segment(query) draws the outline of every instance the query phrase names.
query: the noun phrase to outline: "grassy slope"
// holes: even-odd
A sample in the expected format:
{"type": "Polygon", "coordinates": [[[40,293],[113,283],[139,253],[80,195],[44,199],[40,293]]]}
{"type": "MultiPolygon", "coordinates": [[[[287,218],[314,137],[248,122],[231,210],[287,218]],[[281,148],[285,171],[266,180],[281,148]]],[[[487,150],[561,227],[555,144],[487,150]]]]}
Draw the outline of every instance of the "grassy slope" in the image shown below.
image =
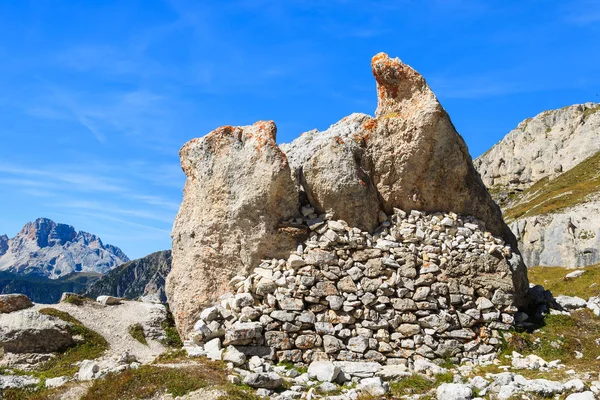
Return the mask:
{"type": "Polygon", "coordinates": [[[509,221],[517,218],[557,212],[569,207],[585,202],[589,196],[600,191],[600,151],[573,168],[553,179],[543,178],[532,186],[524,191],[515,199],[511,202],[516,205],[506,210],[503,216],[509,221]]]}
{"type": "Polygon", "coordinates": [[[528,275],[530,282],[541,285],[552,292],[554,296],[563,295],[575,296],[587,299],[593,296],[600,296],[600,264],[589,266],[581,269],[586,271],[582,276],[574,279],[565,279],[566,275],[574,270],[561,267],[533,267],[528,269],[528,275]]]}

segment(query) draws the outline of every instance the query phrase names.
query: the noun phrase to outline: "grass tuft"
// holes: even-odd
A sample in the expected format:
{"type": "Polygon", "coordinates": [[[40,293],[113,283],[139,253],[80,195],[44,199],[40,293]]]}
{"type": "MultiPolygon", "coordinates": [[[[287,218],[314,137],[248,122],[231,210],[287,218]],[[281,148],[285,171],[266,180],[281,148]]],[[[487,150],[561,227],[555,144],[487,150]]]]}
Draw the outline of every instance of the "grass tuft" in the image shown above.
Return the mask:
{"type": "Polygon", "coordinates": [[[165,346],[176,348],[183,348],[183,343],[177,330],[173,316],[169,309],[167,307],[167,316],[166,320],[162,324],[162,329],[164,330],[166,337],[162,342],[165,346]]]}
{"type": "Polygon", "coordinates": [[[138,323],[130,326],[128,331],[131,336],[135,339],[142,344],[147,345],[149,345],[148,344],[143,328],[141,324],[138,323]]]}

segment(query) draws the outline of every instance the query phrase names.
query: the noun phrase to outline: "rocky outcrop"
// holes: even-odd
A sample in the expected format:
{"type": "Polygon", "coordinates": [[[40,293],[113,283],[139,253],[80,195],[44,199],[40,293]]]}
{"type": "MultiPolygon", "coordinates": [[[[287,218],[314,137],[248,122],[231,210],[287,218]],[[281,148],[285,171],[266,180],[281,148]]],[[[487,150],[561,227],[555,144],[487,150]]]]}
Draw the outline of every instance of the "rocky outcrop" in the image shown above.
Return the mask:
{"type": "Polygon", "coordinates": [[[85,292],[85,296],[95,298],[101,295],[108,295],[120,298],[126,298],[135,299],[144,296],[151,296],[155,297],[162,302],[166,302],[165,285],[165,280],[171,268],[171,250],[167,250],[153,253],[143,258],[126,263],[112,270],[91,285],[85,292]]]}
{"type": "Polygon", "coordinates": [[[475,160],[475,165],[487,187],[498,190],[525,189],[544,178],[553,178],[574,167],[582,161],[600,151],[600,104],[586,103],[543,112],[534,117],[524,120],[486,153],[475,160]]]}
{"type": "Polygon", "coordinates": [[[3,248],[2,242],[6,242],[4,253],[0,250],[0,270],[21,275],[37,275],[55,279],[76,272],[86,272],[105,273],[116,266],[128,261],[127,257],[121,250],[114,246],[104,245],[99,237],[85,232],[78,232],[70,225],[57,223],[45,218],[40,218],[33,222],[27,223],[21,231],[13,238],[7,241],[0,239],[0,249],[3,248]]]}
{"type": "Polygon", "coordinates": [[[273,254],[281,255],[295,246],[295,241],[286,228],[280,228],[281,222],[286,221],[298,212],[298,194],[292,180],[287,159],[275,143],[276,129],[274,122],[260,121],[251,126],[239,127],[221,127],[202,138],[189,141],[180,151],[181,165],[187,177],[184,192],[184,198],[172,230],[173,246],[172,269],[166,281],[166,293],[180,332],[188,332],[201,309],[212,302],[225,291],[229,280],[238,273],[248,273],[264,258],[273,254]]]}
{"type": "MultiPolygon", "coordinates": [[[[473,215],[485,222],[489,230],[515,244],[514,237],[503,222],[500,211],[485,188],[474,167],[464,140],[456,131],[447,114],[420,74],[398,59],[391,59],[383,52],[372,59],[372,70],[377,83],[378,105],[375,118],[362,114],[354,114],[343,119],[324,132],[311,131],[303,134],[289,145],[281,145],[293,169],[300,177],[300,181],[306,181],[305,188],[311,200],[317,196],[311,194],[314,190],[310,178],[315,168],[320,171],[318,184],[332,192],[344,193],[347,185],[339,180],[342,169],[325,174],[321,171],[329,167],[318,160],[323,148],[336,144],[350,149],[361,169],[353,169],[357,186],[362,186],[365,194],[370,193],[371,184],[375,188],[380,200],[380,206],[386,213],[391,213],[394,207],[406,210],[416,209],[426,211],[451,211],[467,215],[473,215]]],[[[323,207],[313,202],[319,212],[330,212],[334,218],[343,219],[353,226],[361,226],[354,222],[364,219],[365,211],[373,213],[373,199],[366,194],[361,202],[349,199],[351,207],[323,207]],[[343,218],[339,214],[342,209],[346,213],[343,218]],[[350,215],[349,210],[356,210],[350,215]]],[[[377,219],[369,215],[370,226],[362,226],[368,231],[375,227],[377,219]]]]}
{"type": "Polygon", "coordinates": [[[26,295],[20,294],[5,294],[0,296],[0,313],[8,313],[28,308],[33,306],[32,302],[26,295]]]}
{"type": "Polygon", "coordinates": [[[504,223],[499,209],[490,196],[474,168],[465,143],[453,126],[448,116],[422,77],[407,65],[382,53],[372,59],[372,70],[377,82],[378,106],[375,118],[362,114],[354,114],[343,119],[325,132],[310,131],[282,148],[284,155],[275,144],[275,127],[273,123],[260,122],[248,127],[222,127],[203,138],[191,140],[180,152],[183,169],[187,176],[184,199],[173,229],[173,269],[167,280],[167,293],[181,332],[187,333],[201,309],[226,291],[226,281],[236,275],[246,275],[258,266],[261,258],[285,258],[294,251],[306,228],[318,224],[320,214],[345,222],[363,232],[370,232],[395,209],[450,212],[474,216],[484,222],[487,230],[503,239],[514,249],[509,262],[515,305],[523,305],[528,285],[525,268],[516,250],[516,239],[504,223]],[[311,204],[299,210],[298,198],[311,204]],[[303,226],[301,214],[313,222],[303,226]],[[276,230],[284,222],[289,225],[285,228],[276,230]],[[295,238],[283,233],[299,234],[295,238]]]}
{"type": "Polygon", "coordinates": [[[18,353],[49,353],[64,350],[74,344],[73,339],[71,335],[69,323],[63,321],[55,317],[42,314],[34,310],[23,310],[5,314],[0,314],[0,347],[4,347],[5,352],[18,353]]]}
{"type": "Polygon", "coordinates": [[[550,213],[519,218],[513,221],[509,225],[517,237],[523,258],[527,266],[554,266],[581,267],[600,263],[600,221],[597,217],[600,213],[600,196],[594,196],[590,201],[570,207],[557,213],[550,213]]]}
{"type": "Polygon", "coordinates": [[[512,230],[518,239],[525,263],[529,266],[537,265],[579,267],[600,262],[600,224],[594,216],[600,212],[600,194],[598,190],[600,177],[600,104],[587,103],[545,112],[522,122],[501,141],[476,160],[475,164],[493,196],[501,206],[512,230]]]}

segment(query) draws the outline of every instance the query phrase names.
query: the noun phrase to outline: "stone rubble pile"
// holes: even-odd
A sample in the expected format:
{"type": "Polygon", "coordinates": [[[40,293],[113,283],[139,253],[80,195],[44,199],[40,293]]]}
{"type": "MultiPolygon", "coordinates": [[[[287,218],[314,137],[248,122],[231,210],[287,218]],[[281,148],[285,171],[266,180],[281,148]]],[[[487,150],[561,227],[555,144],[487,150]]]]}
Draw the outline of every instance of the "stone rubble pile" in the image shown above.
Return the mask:
{"type": "Polygon", "coordinates": [[[474,218],[448,214],[427,214],[416,211],[408,213],[395,208],[393,216],[380,215],[380,225],[372,235],[349,227],[342,221],[329,220],[327,215],[316,215],[310,205],[302,208],[304,219],[291,222],[307,224],[311,234],[288,259],[265,260],[247,276],[236,276],[229,283],[231,291],[221,296],[219,303],[203,310],[189,338],[197,345],[195,352],[242,365],[246,355],[258,355],[271,361],[310,362],[322,360],[377,362],[383,364],[401,364],[411,369],[419,359],[486,362],[493,359],[500,344],[500,331],[509,329],[517,317],[524,320],[513,303],[509,246],[486,231],[482,223],[474,218]]]}

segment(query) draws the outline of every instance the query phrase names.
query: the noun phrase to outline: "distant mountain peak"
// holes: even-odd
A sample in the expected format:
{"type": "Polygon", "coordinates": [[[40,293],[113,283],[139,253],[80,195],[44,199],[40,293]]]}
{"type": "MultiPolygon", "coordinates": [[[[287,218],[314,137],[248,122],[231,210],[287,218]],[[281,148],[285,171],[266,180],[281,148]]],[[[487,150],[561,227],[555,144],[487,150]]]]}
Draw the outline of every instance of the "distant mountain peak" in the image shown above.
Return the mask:
{"type": "Polygon", "coordinates": [[[14,238],[9,239],[6,235],[0,236],[0,271],[6,271],[22,275],[29,274],[44,276],[54,279],[75,272],[88,272],[105,273],[118,265],[129,261],[128,257],[118,247],[111,245],[105,245],[98,236],[84,231],[76,231],[72,225],[57,223],[48,218],[39,218],[32,222],[28,222],[14,238]]]}

